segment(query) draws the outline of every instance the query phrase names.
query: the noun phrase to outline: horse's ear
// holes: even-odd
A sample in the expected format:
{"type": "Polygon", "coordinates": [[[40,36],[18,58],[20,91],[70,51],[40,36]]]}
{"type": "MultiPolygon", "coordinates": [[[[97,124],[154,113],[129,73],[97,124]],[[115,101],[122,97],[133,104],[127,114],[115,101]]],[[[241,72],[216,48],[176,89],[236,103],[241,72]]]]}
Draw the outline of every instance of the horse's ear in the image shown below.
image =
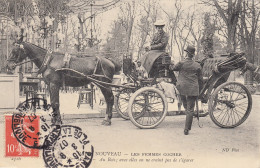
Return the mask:
{"type": "Polygon", "coordinates": [[[14,43],[13,41],[13,46],[17,47],[21,45],[17,42],[17,39],[14,43]]]}
{"type": "Polygon", "coordinates": [[[17,42],[19,44],[23,42],[23,38],[24,30],[22,27],[19,35],[18,38],[19,36],[19,38],[17,42]]]}
{"type": "Polygon", "coordinates": [[[18,40],[17,43],[19,44],[23,42],[23,35],[21,35],[18,40]]]}

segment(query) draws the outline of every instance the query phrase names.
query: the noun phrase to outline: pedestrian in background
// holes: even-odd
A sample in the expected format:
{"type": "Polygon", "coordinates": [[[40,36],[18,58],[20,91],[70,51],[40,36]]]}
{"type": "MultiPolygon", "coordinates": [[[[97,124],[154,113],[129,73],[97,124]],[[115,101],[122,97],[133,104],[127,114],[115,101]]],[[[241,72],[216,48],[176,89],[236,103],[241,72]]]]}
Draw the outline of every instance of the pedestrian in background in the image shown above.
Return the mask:
{"type": "Polygon", "coordinates": [[[137,72],[138,79],[144,79],[148,78],[148,74],[144,67],[141,65],[141,61],[139,59],[137,62],[136,72],[137,72]]]}

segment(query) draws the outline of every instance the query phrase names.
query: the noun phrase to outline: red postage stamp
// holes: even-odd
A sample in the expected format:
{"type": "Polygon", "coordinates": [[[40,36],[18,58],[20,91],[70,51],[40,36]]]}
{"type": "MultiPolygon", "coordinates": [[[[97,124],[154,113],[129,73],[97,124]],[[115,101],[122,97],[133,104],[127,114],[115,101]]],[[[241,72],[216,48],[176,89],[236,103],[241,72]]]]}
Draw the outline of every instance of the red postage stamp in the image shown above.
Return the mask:
{"type": "MultiPolygon", "coordinates": [[[[8,157],[39,157],[39,149],[35,149],[24,146],[23,144],[19,142],[17,138],[14,136],[12,128],[12,116],[5,116],[5,139],[5,156],[8,157]]],[[[39,123],[40,122],[38,117],[37,117],[34,122],[34,129],[36,129],[32,131],[38,131],[39,123]]],[[[27,143],[33,143],[33,140],[28,138],[26,139],[27,143]],[[30,142],[31,140],[32,142],[30,142]]],[[[26,138],[21,137],[21,140],[26,138]]],[[[29,134],[26,136],[30,136],[29,134]]],[[[31,131],[26,131],[29,132],[31,131]]],[[[22,134],[21,135],[22,137],[22,134]]]]}

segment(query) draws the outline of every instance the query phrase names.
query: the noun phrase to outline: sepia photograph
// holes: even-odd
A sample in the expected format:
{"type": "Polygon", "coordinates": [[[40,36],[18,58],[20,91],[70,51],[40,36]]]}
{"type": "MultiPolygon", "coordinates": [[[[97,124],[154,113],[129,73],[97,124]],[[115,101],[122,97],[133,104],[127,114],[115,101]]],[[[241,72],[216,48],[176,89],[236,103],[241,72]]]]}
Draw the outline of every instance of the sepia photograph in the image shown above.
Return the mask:
{"type": "Polygon", "coordinates": [[[260,17],[260,0],[254,0],[0,0],[0,168],[68,168],[198,168],[260,168],[260,17]]]}

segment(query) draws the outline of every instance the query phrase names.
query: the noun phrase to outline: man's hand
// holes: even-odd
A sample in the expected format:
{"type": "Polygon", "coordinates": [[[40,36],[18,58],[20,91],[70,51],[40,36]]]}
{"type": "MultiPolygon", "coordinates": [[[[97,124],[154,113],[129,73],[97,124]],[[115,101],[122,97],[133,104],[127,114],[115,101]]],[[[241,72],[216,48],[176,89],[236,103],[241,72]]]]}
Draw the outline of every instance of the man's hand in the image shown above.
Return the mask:
{"type": "Polygon", "coordinates": [[[169,69],[172,70],[173,70],[174,64],[170,64],[172,65],[169,65],[169,69]]]}
{"type": "Polygon", "coordinates": [[[173,60],[171,60],[171,64],[169,65],[169,69],[172,70],[173,70],[174,64],[175,64],[173,60]]]}

